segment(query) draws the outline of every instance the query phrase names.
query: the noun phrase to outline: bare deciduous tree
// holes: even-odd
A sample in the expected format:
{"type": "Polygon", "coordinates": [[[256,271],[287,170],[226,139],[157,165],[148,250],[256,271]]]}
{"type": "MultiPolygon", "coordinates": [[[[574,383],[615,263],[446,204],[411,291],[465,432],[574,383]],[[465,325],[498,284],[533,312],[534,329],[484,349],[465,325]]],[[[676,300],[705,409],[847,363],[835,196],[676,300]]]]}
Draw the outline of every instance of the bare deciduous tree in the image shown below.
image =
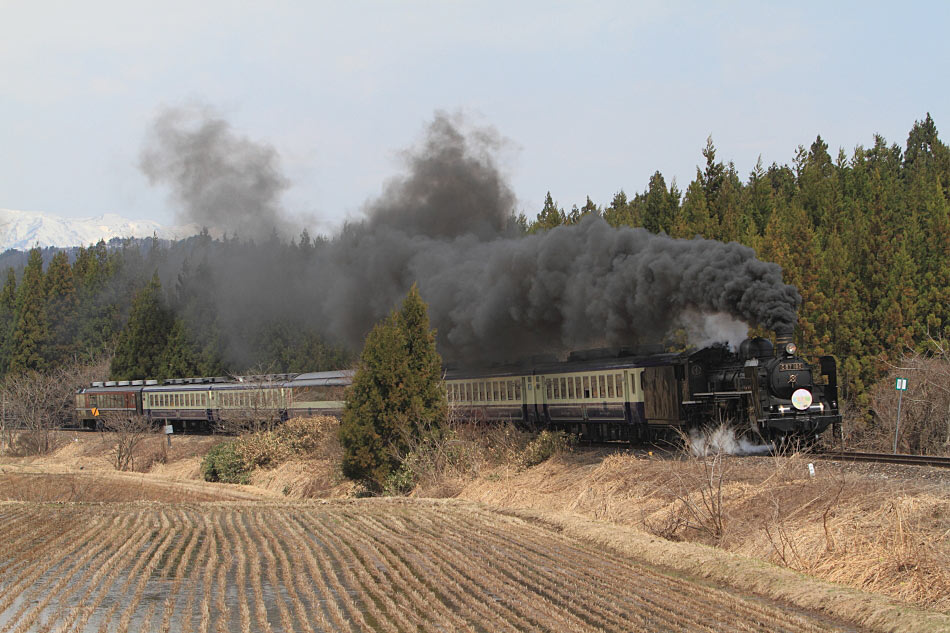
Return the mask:
{"type": "Polygon", "coordinates": [[[7,375],[0,386],[3,401],[2,432],[12,450],[28,454],[43,454],[55,449],[55,430],[70,421],[74,415],[76,389],[104,376],[108,366],[108,359],[89,364],[77,363],[62,366],[45,372],[32,371],[7,375]],[[12,431],[13,427],[18,430],[14,438],[12,431]]]}
{"type": "Polygon", "coordinates": [[[111,452],[113,465],[116,470],[125,471],[134,470],[135,464],[135,451],[142,441],[156,433],[159,428],[144,416],[136,415],[109,414],[102,417],[103,429],[114,433],[114,444],[111,452]]]}

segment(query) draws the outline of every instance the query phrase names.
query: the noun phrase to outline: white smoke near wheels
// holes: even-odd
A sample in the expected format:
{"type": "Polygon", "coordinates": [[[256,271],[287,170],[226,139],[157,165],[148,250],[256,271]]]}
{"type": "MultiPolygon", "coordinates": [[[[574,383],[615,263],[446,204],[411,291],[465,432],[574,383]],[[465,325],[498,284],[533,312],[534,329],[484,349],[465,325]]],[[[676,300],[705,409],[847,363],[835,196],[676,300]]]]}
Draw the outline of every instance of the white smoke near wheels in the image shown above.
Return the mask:
{"type": "Polygon", "coordinates": [[[770,444],[756,443],[745,437],[737,437],[734,428],[725,424],[701,429],[691,429],[688,438],[688,446],[693,456],[701,457],[715,455],[761,455],[769,453],[774,447],[770,444]]]}

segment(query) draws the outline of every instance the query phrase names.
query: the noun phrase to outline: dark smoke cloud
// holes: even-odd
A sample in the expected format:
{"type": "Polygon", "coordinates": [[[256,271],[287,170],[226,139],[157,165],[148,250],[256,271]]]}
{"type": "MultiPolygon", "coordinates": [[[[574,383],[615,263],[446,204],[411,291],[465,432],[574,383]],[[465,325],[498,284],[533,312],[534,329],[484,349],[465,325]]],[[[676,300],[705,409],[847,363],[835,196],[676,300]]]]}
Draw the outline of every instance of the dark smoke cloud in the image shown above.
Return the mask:
{"type": "Polygon", "coordinates": [[[398,300],[413,281],[428,303],[444,354],[457,358],[491,357],[658,340],[669,331],[676,317],[686,311],[729,314],[745,322],[773,329],[778,324],[795,324],[798,291],[783,283],[779,266],[757,260],[750,248],[703,239],[676,240],[640,229],[613,229],[602,219],[591,215],[574,226],[559,227],[541,234],[519,238],[500,237],[486,242],[467,235],[451,239],[435,239],[394,232],[370,231],[349,242],[339,242],[330,254],[331,266],[346,260],[346,267],[359,265],[355,274],[344,275],[342,267],[325,316],[337,332],[352,341],[398,300]],[[334,307],[333,298],[349,299],[334,307]]]}
{"type": "Polygon", "coordinates": [[[515,196],[497,168],[492,154],[505,143],[493,130],[475,130],[468,138],[460,132],[450,116],[444,113],[437,113],[420,148],[404,154],[410,176],[391,180],[378,200],[368,205],[367,211],[371,224],[377,232],[396,230],[412,235],[419,235],[443,239],[471,233],[485,239],[500,234],[507,226],[515,204],[515,196]]]}
{"type": "MultiPolygon", "coordinates": [[[[598,216],[585,217],[578,225],[559,227],[537,235],[519,236],[511,231],[515,197],[493,158],[501,141],[490,131],[461,132],[459,120],[438,113],[419,146],[405,154],[405,173],[389,182],[380,197],[366,205],[367,220],[349,225],[318,248],[303,265],[289,266],[281,255],[259,246],[240,256],[212,260],[221,324],[251,332],[276,314],[293,315],[301,326],[318,330],[330,340],[358,350],[371,326],[397,306],[414,282],[429,305],[442,353],[450,360],[465,361],[512,358],[528,354],[660,340],[683,314],[720,314],[769,329],[795,323],[800,297],[795,288],[784,284],[779,266],[757,260],[751,248],[702,239],[678,240],[631,228],[614,229],[598,216]]],[[[163,164],[223,165],[226,183],[234,165],[217,157],[218,142],[200,144],[215,151],[211,159],[194,156],[195,143],[179,142],[164,145],[163,164]]],[[[256,198],[250,206],[276,208],[273,199],[285,181],[276,174],[265,206],[256,198]]],[[[265,155],[268,168],[275,164],[272,151],[254,152],[242,138],[238,143],[251,156],[265,155]]],[[[216,183],[218,176],[209,171],[202,180],[216,183]]],[[[235,139],[224,123],[224,139],[235,139]]],[[[177,124],[157,127],[178,131],[177,124]]],[[[216,201],[200,196],[204,204],[216,201]]],[[[220,139],[222,132],[207,132],[220,139]]]]}
{"type": "Polygon", "coordinates": [[[290,183],[280,172],[278,154],[271,146],[255,142],[236,134],[227,122],[206,108],[169,108],[162,111],[151,126],[145,146],[140,157],[140,167],[152,184],[164,184],[170,187],[172,196],[179,205],[178,221],[254,239],[264,238],[276,230],[280,236],[289,237],[291,226],[279,203],[280,196],[290,183]]]}

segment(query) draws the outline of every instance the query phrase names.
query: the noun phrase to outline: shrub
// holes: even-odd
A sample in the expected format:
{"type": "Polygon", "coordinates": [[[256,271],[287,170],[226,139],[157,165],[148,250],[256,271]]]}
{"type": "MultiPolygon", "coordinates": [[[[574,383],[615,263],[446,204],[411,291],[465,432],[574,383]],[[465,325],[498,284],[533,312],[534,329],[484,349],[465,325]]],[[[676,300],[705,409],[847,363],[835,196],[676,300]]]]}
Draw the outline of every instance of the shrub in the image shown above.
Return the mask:
{"type": "Polygon", "coordinates": [[[414,488],[416,484],[416,478],[411,467],[404,465],[389,474],[383,486],[383,494],[387,496],[400,496],[409,494],[414,488]]]}
{"type": "Polygon", "coordinates": [[[244,460],[238,450],[238,441],[229,441],[213,447],[204,457],[201,467],[202,475],[206,481],[243,484],[249,484],[249,472],[251,468],[244,460]]]}
{"type": "Polygon", "coordinates": [[[310,418],[292,418],[272,431],[262,431],[241,436],[237,441],[236,451],[250,468],[271,468],[296,455],[308,455],[327,448],[327,443],[337,441],[334,435],[338,425],[335,418],[323,416],[310,418]]]}
{"type": "Polygon", "coordinates": [[[577,437],[562,431],[550,431],[544,430],[534,440],[529,443],[522,453],[520,462],[523,467],[530,467],[541,463],[553,456],[560,453],[572,451],[577,441],[577,437]]]}

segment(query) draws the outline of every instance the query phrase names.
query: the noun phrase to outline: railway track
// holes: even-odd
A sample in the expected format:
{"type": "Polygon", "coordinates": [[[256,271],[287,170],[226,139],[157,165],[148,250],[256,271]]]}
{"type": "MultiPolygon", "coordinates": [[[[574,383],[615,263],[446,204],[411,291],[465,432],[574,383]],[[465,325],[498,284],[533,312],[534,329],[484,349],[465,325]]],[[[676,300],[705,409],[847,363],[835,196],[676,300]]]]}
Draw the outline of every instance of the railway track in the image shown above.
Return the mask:
{"type": "Polygon", "coordinates": [[[845,461],[900,464],[909,465],[920,465],[937,467],[950,468],[950,457],[927,456],[902,454],[846,452],[815,453],[814,457],[822,459],[845,461]]]}

